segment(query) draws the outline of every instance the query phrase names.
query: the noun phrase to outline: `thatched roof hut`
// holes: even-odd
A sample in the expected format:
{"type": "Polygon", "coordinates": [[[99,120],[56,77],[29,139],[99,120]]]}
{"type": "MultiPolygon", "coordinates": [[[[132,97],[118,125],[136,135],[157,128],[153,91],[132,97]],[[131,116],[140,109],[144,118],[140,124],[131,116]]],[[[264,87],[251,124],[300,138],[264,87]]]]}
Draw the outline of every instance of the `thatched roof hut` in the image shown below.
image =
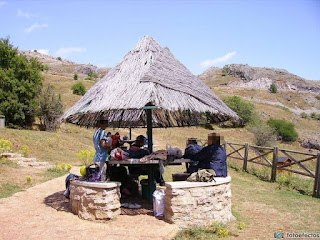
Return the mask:
{"type": "Polygon", "coordinates": [[[156,107],[152,112],[152,127],[168,127],[198,125],[205,122],[207,116],[214,122],[219,122],[232,119],[237,120],[238,116],[230,109],[199,79],[195,76],[182,64],[175,58],[168,48],[161,47],[158,42],[151,37],[147,36],[140,40],[135,48],[126,54],[122,61],[109,71],[107,75],[98,82],[72,107],[61,117],[62,122],[64,120],[70,123],[87,126],[93,126],[100,117],[104,118],[109,120],[109,125],[113,127],[132,127],[147,126],[147,121],[145,105],[153,105],[156,107]]]}

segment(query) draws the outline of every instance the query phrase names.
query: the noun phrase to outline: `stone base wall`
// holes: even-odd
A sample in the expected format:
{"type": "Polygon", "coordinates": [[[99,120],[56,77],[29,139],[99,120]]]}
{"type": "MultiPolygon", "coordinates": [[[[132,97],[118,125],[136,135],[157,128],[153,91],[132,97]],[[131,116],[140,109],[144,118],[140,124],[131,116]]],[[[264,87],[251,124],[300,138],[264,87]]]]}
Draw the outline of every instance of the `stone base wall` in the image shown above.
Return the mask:
{"type": "Polygon", "coordinates": [[[94,182],[71,181],[70,186],[70,201],[71,211],[78,216],[83,219],[88,220],[108,220],[112,219],[121,213],[120,206],[121,208],[120,199],[120,183],[112,182],[108,182],[104,183],[100,182],[94,182]]]}
{"type": "Polygon", "coordinates": [[[174,223],[183,228],[198,226],[206,226],[211,225],[214,221],[224,223],[230,221],[232,217],[231,208],[231,190],[230,185],[231,177],[225,178],[214,178],[218,181],[214,183],[190,182],[172,182],[166,184],[165,205],[165,210],[164,217],[167,222],[174,223]]]}

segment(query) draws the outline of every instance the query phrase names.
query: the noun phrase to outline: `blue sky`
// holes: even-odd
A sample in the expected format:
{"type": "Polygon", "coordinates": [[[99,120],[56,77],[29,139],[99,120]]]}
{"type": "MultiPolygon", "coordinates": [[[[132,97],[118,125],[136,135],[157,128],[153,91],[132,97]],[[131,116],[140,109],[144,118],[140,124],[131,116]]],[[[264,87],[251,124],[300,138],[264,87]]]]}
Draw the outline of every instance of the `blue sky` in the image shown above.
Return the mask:
{"type": "Polygon", "coordinates": [[[128,51],[132,49],[141,38],[146,35],[152,36],[163,46],[167,46],[179,61],[183,63],[193,74],[199,74],[211,66],[223,67],[225,64],[238,63],[248,64],[252,66],[282,68],[307,79],[314,80],[320,80],[320,0],[307,0],[275,1],[271,0],[251,1],[222,0],[216,1],[194,1],[190,0],[164,1],[104,1],[100,0],[84,1],[61,0],[51,1],[47,0],[23,1],[0,0],[0,37],[10,36],[12,43],[20,49],[27,50],[36,49],[57,57],[59,56],[80,63],[89,63],[101,66],[111,67],[118,63],[128,51]]]}

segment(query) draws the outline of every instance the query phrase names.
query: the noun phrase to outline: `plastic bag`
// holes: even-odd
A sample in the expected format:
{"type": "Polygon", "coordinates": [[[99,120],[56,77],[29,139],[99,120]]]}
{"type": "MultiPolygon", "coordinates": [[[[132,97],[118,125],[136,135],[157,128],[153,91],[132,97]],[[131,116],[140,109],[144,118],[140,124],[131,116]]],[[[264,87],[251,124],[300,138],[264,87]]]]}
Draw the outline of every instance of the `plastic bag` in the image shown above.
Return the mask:
{"type": "Polygon", "coordinates": [[[164,214],[165,207],[164,202],[165,193],[164,190],[155,190],[153,194],[153,204],[154,216],[159,217],[159,216],[163,216],[164,214]]]}
{"type": "Polygon", "coordinates": [[[129,154],[121,149],[122,148],[117,148],[113,149],[110,153],[111,159],[114,160],[125,160],[129,158],[129,154]]]}

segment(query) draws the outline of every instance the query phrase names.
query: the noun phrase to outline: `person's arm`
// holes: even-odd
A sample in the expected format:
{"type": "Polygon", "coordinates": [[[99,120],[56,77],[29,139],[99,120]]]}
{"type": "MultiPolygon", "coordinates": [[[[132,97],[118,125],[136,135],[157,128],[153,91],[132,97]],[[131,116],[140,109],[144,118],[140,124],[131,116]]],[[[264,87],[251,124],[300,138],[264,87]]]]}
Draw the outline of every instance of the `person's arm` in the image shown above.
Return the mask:
{"type": "Polygon", "coordinates": [[[113,148],[111,147],[106,144],[106,140],[105,139],[101,139],[100,142],[101,146],[105,149],[110,150],[113,148]]]}

